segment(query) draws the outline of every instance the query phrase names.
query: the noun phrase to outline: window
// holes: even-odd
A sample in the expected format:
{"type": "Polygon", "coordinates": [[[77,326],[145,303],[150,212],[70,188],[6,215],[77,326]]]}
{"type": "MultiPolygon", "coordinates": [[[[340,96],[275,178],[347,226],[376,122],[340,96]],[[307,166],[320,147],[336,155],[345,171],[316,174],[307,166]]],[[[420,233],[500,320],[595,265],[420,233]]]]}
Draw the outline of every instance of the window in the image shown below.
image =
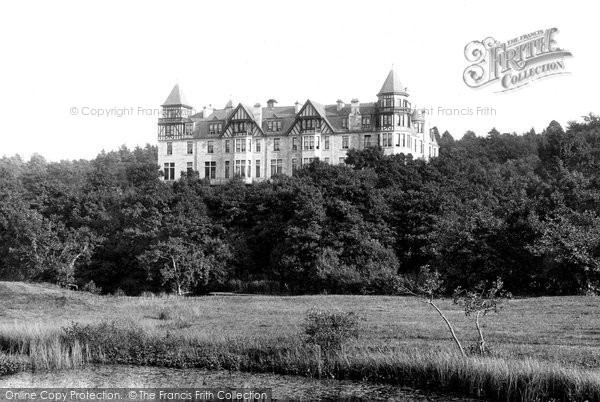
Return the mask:
{"type": "Polygon", "coordinates": [[[191,141],[187,141],[187,154],[193,154],[193,142],[191,141]]]}
{"type": "Polygon", "coordinates": [[[207,141],[207,153],[214,153],[214,141],[207,141]]]}
{"type": "Polygon", "coordinates": [[[246,177],[246,161],[244,160],[236,160],[235,163],[235,175],[238,176],[242,177],[246,177]]]}
{"type": "Polygon", "coordinates": [[[164,166],[164,179],[169,181],[170,180],[174,180],[175,178],[175,163],[165,163],[164,166]]]}
{"type": "Polygon", "coordinates": [[[256,139],[256,143],[255,152],[260,152],[261,150],[261,141],[260,139],[256,139]]]}
{"type": "Polygon", "coordinates": [[[188,174],[191,174],[193,171],[193,162],[187,162],[186,170],[188,174]]]}
{"type": "Polygon", "coordinates": [[[230,153],[231,151],[230,144],[231,146],[231,140],[225,140],[225,153],[230,153]]]}
{"type": "Polygon", "coordinates": [[[304,145],[303,149],[306,150],[311,150],[315,149],[315,137],[313,136],[305,136],[304,138],[303,136],[304,145]]]}
{"type": "Polygon", "coordinates": [[[297,142],[298,138],[297,137],[293,137],[292,140],[292,150],[296,150],[298,149],[298,145],[297,142]]]}
{"type": "Polygon", "coordinates": [[[281,159],[271,159],[271,176],[273,176],[277,174],[281,174],[282,172],[283,160],[281,159]]]}
{"type": "Polygon", "coordinates": [[[402,147],[406,147],[406,138],[405,134],[401,134],[402,138],[402,147]]]}
{"type": "Polygon", "coordinates": [[[230,161],[225,161],[225,177],[227,180],[230,176],[230,161]]]}
{"type": "Polygon", "coordinates": [[[247,140],[248,144],[247,143],[248,147],[248,151],[251,151],[252,149],[252,140],[250,139],[247,140]]]}
{"type": "Polygon", "coordinates": [[[185,128],[186,130],[186,135],[188,135],[188,136],[192,134],[193,128],[193,124],[186,124],[185,128]]]}
{"type": "Polygon", "coordinates": [[[247,177],[251,177],[251,160],[248,160],[247,163],[247,177]]]}
{"type": "Polygon", "coordinates": [[[381,126],[384,127],[389,127],[393,126],[393,115],[381,115],[381,126]]]}
{"type": "Polygon", "coordinates": [[[173,151],[173,143],[171,142],[167,142],[167,155],[172,155],[173,151]]]}
{"type": "Polygon", "coordinates": [[[260,178],[261,177],[260,164],[260,160],[256,160],[255,166],[256,172],[255,176],[256,178],[260,178]]]}
{"type": "Polygon", "coordinates": [[[222,130],[222,123],[213,123],[209,124],[209,134],[219,134],[222,130]]]}
{"type": "Polygon", "coordinates": [[[323,137],[324,141],[324,149],[326,150],[330,149],[330,138],[329,136],[325,136],[323,137]]]}
{"type": "Polygon", "coordinates": [[[313,162],[315,158],[304,158],[303,163],[305,165],[309,164],[313,162]]]}
{"type": "Polygon", "coordinates": [[[325,157],[324,160],[325,163],[328,164],[330,163],[330,159],[329,157],[325,157]]]}
{"type": "Polygon", "coordinates": [[[342,137],[342,149],[348,149],[349,147],[349,136],[345,135],[343,136],[342,137]]]}
{"type": "Polygon", "coordinates": [[[348,127],[348,118],[343,118],[342,121],[342,128],[347,129],[348,127]]]}
{"type": "Polygon", "coordinates": [[[341,166],[341,164],[345,164],[345,157],[339,157],[338,162],[341,166]]]}
{"type": "Polygon", "coordinates": [[[301,121],[301,128],[302,132],[315,132],[320,130],[321,126],[321,120],[319,119],[304,119],[302,120],[301,121]]]}
{"type": "Polygon", "coordinates": [[[246,122],[233,122],[232,125],[234,133],[247,133],[248,130],[247,129],[246,122]]]}
{"type": "Polygon", "coordinates": [[[276,151],[280,151],[280,139],[278,138],[274,138],[273,141],[273,150],[276,151]]]}
{"type": "Polygon", "coordinates": [[[292,166],[292,174],[296,172],[298,169],[298,160],[296,158],[292,158],[292,162],[291,160],[292,166]]]}
{"type": "Polygon", "coordinates": [[[364,148],[368,148],[371,147],[371,135],[364,135],[364,148]]]}
{"type": "Polygon", "coordinates": [[[274,131],[276,132],[281,131],[282,126],[282,122],[279,120],[270,120],[268,121],[267,122],[267,131],[274,131]]]}
{"type": "Polygon", "coordinates": [[[386,107],[393,107],[394,103],[393,97],[391,96],[387,96],[383,98],[383,106],[386,107]]]}
{"type": "Polygon", "coordinates": [[[246,140],[244,139],[235,139],[235,152],[246,152],[246,140]]]}
{"type": "Polygon", "coordinates": [[[215,160],[210,162],[205,162],[205,178],[210,179],[215,179],[216,177],[216,164],[215,160]]]}
{"type": "Polygon", "coordinates": [[[404,114],[400,114],[399,117],[398,122],[398,126],[406,126],[406,115],[404,114]]]}
{"type": "Polygon", "coordinates": [[[365,127],[369,127],[371,124],[371,120],[370,116],[366,116],[362,117],[362,126],[365,127]]]}
{"type": "Polygon", "coordinates": [[[424,144],[422,140],[418,141],[420,142],[420,150],[421,154],[424,154],[424,144]]]}
{"type": "Polygon", "coordinates": [[[393,134],[391,133],[383,133],[383,147],[392,147],[393,138],[393,134]]]}

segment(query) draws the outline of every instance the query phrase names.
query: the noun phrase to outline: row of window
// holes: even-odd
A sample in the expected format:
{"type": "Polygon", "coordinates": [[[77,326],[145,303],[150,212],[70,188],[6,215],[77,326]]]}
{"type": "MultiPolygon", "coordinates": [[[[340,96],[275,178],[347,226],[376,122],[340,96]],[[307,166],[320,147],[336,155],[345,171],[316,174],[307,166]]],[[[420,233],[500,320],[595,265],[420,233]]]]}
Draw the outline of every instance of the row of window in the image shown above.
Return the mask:
{"type": "Polygon", "coordinates": [[[383,97],[380,101],[381,105],[384,107],[397,107],[410,108],[410,103],[408,100],[404,99],[395,99],[394,96],[388,95],[383,97]]]}
{"type": "MultiPolygon", "coordinates": [[[[252,160],[235,160],[233,166],[231,161],[224,161],[224,178],[228,179],[235,175],[243,178],[252,177],[252,160]]],[[[209,179],[216,179],[217,161],[206,161],[204,164],[204,178],[209,179]]],[[[165,180],[170,181],[175,180],[175,162],[164,163],[163,170],[165,180]]],[[[271,176],[283,173],[283,159],[271,159],[270,170],[271,176]]],[[[254,178],[261,178],[261,160],[255,160],[255,165],[254,178]]],[[[300,159],[292,158],[291,162],[292,166],[292,172],[295,172],[300,167],[299,163],[300,159]]],[[[193,162],[187,162],[186,169],[187,173],[193,173],[193,162]]],[[[304,158],[302,164],[310,164],[317,158],[304,158]]],[[[339,157],[338,164],[345,164],[345,157],[339,157]]],[[[324,163],[330,163],[330,158],[324,158],[324,163]]]]}
{"type": "MultiPolygon", "coordinates": [[[[251,160],[236,160],[233,166],[234,170],[231,170],[232,166],[230,161],[225,161],[224,178],[228,179],[233,175],[241,177],[252,177],[251,168],[251,160]]],[[[216,179],[217,161],[206,161],[204,164],[204,177],[208,179],[216,179]]],[[[175,180],[175,162],[164,163],[164,179],[168,181],[175,180]]],[[[271,176],[283,173],[283,159],[271,159],[271,176]]],[[[302,161],[297,158],[291,158],[292,172],[297,171],[302,164],[311,164],[316,158],[304,158],[302,161]]],[[[255,160],[255,172],[254,177],[261,178],[261,160],[255,160]]],[[[438,156],[437,149],[429,146],[429,156],[432,157],[438,156]]],[[[412,141],[407,135],[409,147],[414,146],[414,151],[417,152],[417,141],[412,141]]],[[[187,162],[186,168],[188,173],[193,172],[193,162],[187,162]]],[[[391,138],[391,133],[383,135],[385,143],[390,144],[391,138]]],[[[345,164],[345,157],[338,157],[338,164],[345,164]]],[[[370,136],[365,136],[365,146],[370,143],[370,136]]],[[[424,143],[420,141],[421,154],[424,152],[424,143]]],[[[330,163],[330,158],[324,157],[324,163],[330,163]]]]}
{"type": "MultiPolygon", "coordinates": [[[[234,140],[225,140],[225,153],[231,153],[231,142],[234,141],[235,151],[236,153],[252,151],[252,139],[236,139],[234,140]]],[[[396,146],[412,148],[414,146],[416,152],[417,140],[421,145],[421,153],[423,153],[423,141],[414,139],[410,135],[404,134],[398,134],[396,146]]],[[[303,136],[302,150],[316,150],[320,149],[320,136],[303,136]]],[[[393,147],[393,133],[381,133],[382,142],[381,147],[393,147]]],[[[363,137],[363,144],[364,148],[375,146],[376,142],[372,142],[372,136],[368,134],[363,137]]],[[[281,151],[281,143],[279,138],[273,138],[273,151],[281,151]]],[[[323,136],[323,145],[325,150],[330,150],[330,136],[323,136]]],[[[345,135],[342,138],[342,149],[349,149],[349,136],[345,135]]],[[[298,150],[300,145],[298,137],[292,137],[292,150],[298,150]]],[[[214,153],[214,141],[210,140],[207,143],[207,153],[211,154],[214,153]]],[[[193,154],[193,141],[187,141],[187,154],[193,154]]],[[[172,155],[173,151],[173,142],[167,142],[167,155],[172,155]]],[[[254,152],[261,152],[261,140],[256,138],[255,143],[256,147],[254,152]]]]}

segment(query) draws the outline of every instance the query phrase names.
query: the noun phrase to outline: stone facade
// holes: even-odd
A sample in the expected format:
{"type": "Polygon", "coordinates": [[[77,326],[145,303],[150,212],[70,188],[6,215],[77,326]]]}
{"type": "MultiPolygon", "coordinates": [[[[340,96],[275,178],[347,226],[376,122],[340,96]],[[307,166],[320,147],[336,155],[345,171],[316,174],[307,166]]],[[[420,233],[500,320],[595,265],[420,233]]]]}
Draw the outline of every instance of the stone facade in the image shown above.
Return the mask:
{"type": "Polygon", "coordinates": [[[209,179],[214,184],[224,183],[234,176],[241,176],[247,183],[267,179],[276,174],[292,174],[294,170],[316,159],[332,164],[344,163],[348,149],[361,149],[379,145],[387,155],[402,153],[427,160],[438,155],[439,147],[432,133],[427,127],[423,110],[412,110],[407,89],[402,86],[394,71],[390,71],[378,95],[378,101],[370,103],[361,103],[355,98],[348,105],[340,100],[331,105],[323,105],[310,100],[290,106],[277,106],[275,100],[269,99],[265,108],[256,103],[252,108],[242,103],[235,105],[231,101],[222,109],[206,108],[195,114],[176,85],[162,107],[162,115],[158,123],[158,159],[166,180],[175,180],[188,171],[199,171],[200,177],[209,179]]]}

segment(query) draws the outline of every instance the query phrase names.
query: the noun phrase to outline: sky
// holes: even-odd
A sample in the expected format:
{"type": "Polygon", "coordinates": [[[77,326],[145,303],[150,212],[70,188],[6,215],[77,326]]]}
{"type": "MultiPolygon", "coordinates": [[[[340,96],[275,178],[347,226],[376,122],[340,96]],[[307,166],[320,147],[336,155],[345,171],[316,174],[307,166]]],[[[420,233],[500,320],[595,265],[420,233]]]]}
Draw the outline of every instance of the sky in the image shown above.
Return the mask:
{"type": "Polygon", "coordinates": [[[282,105],[310,99],[326,105],[357,98],[362,102],[373,102],[392,65],[409,92],[414,106],[428,109],[428,124],[459,138],[469,129],[482,137],[494,127],[503,132],[542,131],[553,119],[564,125],[591,112],[600,113],[600,104],[593,96],[600,93],[599,62],[596,27],[600,3],[577,1],[403,1],[393,0],[211,1],[39,1],[7,1],[0,4],[0,108],[4,122],[0,135],[0,156],[19,154],[26,159],[36,152],[51,160],[94,158],[100,151],[156,143],[158,110],[176,82],[196,111],[209,104],[221,109],[229,99],[253,105],[274,98],[282,105]],[[526,34],[557,27],[556,44],[574,55],[564,59],[566,74],[541,79],[517,90],[499,93],[493,87],[469,88],[463,80],[463,71],[470,65],[463,52],[468,42],[492,37],[501,42],[526,34]]]}

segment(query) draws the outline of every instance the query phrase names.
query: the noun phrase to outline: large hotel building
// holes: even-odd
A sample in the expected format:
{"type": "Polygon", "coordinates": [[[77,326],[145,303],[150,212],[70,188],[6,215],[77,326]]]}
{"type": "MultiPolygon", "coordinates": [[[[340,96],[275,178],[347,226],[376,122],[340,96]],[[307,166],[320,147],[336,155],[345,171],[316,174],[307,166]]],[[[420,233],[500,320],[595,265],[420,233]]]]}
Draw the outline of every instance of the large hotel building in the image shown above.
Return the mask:
{"type": "Polygon", "coordinates": [[[162,114],[158,122],[158,162],[164,173],[164,179],[171,181],[188,172],[198,171],[200,176],[215,184],[222,183],[237,175],[248,183],[267,179],[276,174],[291,174],[303,165],[318,159],[326,163],[334,164],[343,163],[348,149],[363,149],[375,146],[381,147],[386,155],[402,153],[427,160],[438,155],[438,145],[432,133],[426,126],[424,111],[412,109],[407,90],[392,69],[385,80],[375,102],[361,103],[355,98],[348,104],[341,100],[331,105],[323,105],[311,100],[290,106],[279,106],[274,99],[268,100],[265,108],[258,103],[251,107],[241,103],[236,105],[230,100],[222,110],[205,107],[198,113],[194,113],[193,109],[185,99],[177,84],[162,106],[162,114]]]}

